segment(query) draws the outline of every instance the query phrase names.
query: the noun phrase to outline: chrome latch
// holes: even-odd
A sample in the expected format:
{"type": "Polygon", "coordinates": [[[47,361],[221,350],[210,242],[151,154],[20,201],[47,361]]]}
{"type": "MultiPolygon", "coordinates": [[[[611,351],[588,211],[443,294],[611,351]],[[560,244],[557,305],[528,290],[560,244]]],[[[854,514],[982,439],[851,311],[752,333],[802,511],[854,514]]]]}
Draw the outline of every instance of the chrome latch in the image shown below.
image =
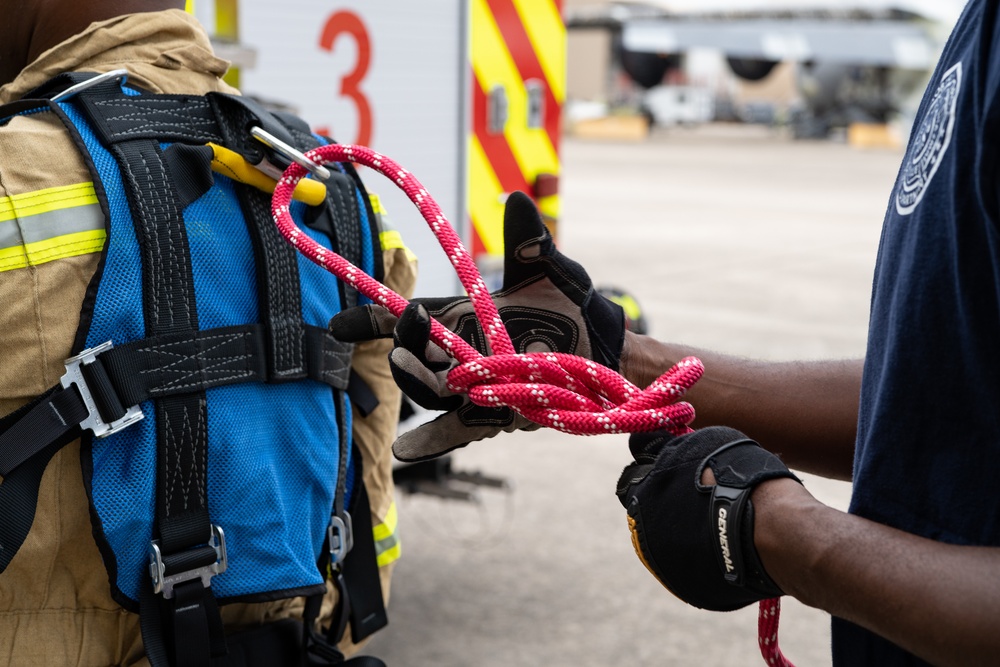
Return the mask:
{"type": "Polygon", "coordinates": [[[129,75],[127,69],[116,69],[96,76],[71,86],[52,98],[52,102],[57,103],[66,101],[82,91],[101,83],[111,80],[121,80],[123,84],[129,75]]]}
{"type": "Polygon", "coordinates": [[[344,512],[342,518],[336,515],[332,516],[328,528],[328,541],[330,557],[330,566],[336,566],[343,562],[347,555],[353,547],[353,530],[352,521],[349,513],[344,512]]]}
{"type": "Polygon", "coordinates": [[[88,386],[82,372],[82,366],[94,363],[100,354],[113,348],[112,342],[108,341],[100,345],[89,349],[65,361],[66,372],[59,381],[64,388],[69,389],[72,385],[76,386],[88,412],[87,418],[80,422],[81,428],[92,430],[95,436],[101,438],[122,430],[143,419],[144,415],[140,407],[136,405],[127,409],[124,417],[109,423],[103,420],[88,386]]]}
{"type": "Polygon", "coordinates": [[[228,566],[225,537],[221,527],[213,524],[211,537],[207,545],[214,549],[217,559],[215,563],[181,573],[166,575],[158,540],[152,540],[150,544],[149,557],[149,569],[155,595],[162,593],[165,599],[171,599],[174,594],[173,590],[176,585],[192,580],[200,578],[205,589],[210,587],[212,577],[225,572],[228,566]]]}
{"type": "MultiPolygon", "coordinates": [[[[259,142],[287,159],[300,165],[321,181],[328,181],[331,177],[331,172],[323,165],[314,161],[298,150],[258,126],[250,127],[250,135],[259,142]]],[[[280,170],[277,176],[271,176],[277,180],[281,178],[280,170]]],[[[257,167],[262,168],[263,163],[257,167]]]]}

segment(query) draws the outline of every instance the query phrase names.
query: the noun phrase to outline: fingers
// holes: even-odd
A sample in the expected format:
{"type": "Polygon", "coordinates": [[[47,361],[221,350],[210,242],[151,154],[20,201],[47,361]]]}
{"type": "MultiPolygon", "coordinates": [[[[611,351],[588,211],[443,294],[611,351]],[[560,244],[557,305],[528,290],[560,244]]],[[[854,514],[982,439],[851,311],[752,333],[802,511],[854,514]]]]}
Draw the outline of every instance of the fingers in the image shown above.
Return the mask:
{"type": "Polygon", "coordinates": [[[465,431],[455,412],[451,411],[444,414],[432,421],[418,427],[399,436],[392,446],[393,454],[399,461],[412,462],[435,458],[458,448],[465,446],[471,439],[460,437],[465,431]]]}
{"type": "Polygon", "coordinates": [[[619,478],[616,489],[616,494],[623,506],[627,509],[630,502],[631,490],[634,485],[640,483],[653,468],[652,463],[642,463],[634,462],[625,467],[619,478]]]}
{"type": "Polygon", "coordinates": [[[544,264],[535,260],[552,254],[554,250],[552,239],[542,221],[539,213],[531,199],[522,192],[514,192],[507,199],[504,216],[504,247],[505,253],[503,290],[510,289],[544,273],[544,264]]]}
{"type": "Polygon", "coordinates": [[[392,336],[397,321],[396,317],[383,307],[375,305],[367,305],[347,309],[334,316],[329,323],[329,330],[334,337],[343,342],[354,343],[383,338],[392,336]]]}
{"type": "Polygon", "coordinates": [[[508,197],[504,220],[504,241],[505,247],[503,297],[516,303],[518,289],[530,284],[545,280],[576,306],[563,307],[559,314],[584,319],[591,335],[592,358],[616,370],[624,339],[625,315],[622,307],[595,293],[591,279],[583,266],[562,254],[556,247],[532,201],[522,193],[514,193],[508,197]]]}
{"type": "Polygon", "coordinates": [[[630,436],[629,443],[630,452],[637,463],[652,463],[667,444],[674,440],[675,436],[665,431],[656,431],[648,433],[636,433],[630,436]]]}
{"type": "Polygon", "coordinates": [[[393,454],[399,460],[409,462],[434,458],[475,441],[491,438],[501,432],[507,432],[527,427],[529,423],[522,418],[515,417],[508,425],[502,428],[492,424],[482,425],[472,425],[462,420],[458,411],[453,410],[442,415],[436,419],[401,435],[393,445],[393,454]]]}
{"type": "Polygon", "coordinates": [[[397,349],[401,348],[407,350],[420,363],[435,373],[449,369],[452,365],[450,359],[434,344],[430,342],[431,326],[431,321],[429,313],[423,303],[411,302],[404,310],[394,331],[394,339],[397,349]]]}
{"type": "Polygon", "coordinates": [[[454,410],[461,406],[464,399],[460,396],[450,393],[446,386],[446,371],[436,372],[427,367],[427,362],[419,358],[406,348],[398,347],[391,352],[389,359],[390,368],[394,381],[409,398],[422,407],[431,410],[454,410]]]}

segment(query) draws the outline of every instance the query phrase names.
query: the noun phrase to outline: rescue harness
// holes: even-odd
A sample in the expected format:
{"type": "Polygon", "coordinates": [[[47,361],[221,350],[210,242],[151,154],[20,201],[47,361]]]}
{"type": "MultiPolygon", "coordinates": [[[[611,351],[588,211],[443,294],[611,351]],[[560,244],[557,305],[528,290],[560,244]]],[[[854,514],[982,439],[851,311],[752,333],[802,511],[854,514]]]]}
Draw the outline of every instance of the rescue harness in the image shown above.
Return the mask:
{"type": "MultiPolygon", "coordinates": [[[[310,149],[322,143],[298,117],[268,111],[250,99],[230,94],[157,95],[126,84],[122,70],[103,74],[62,74],[16,103],[0,108],[0,124],[20,115],[52,113],[64,123],[87,162],[105,218],[107,240],[83,307],[71,358],[60,383],[0,422],[0,574],[17,553],[33,522],[42,474],[55,453],[78,437],[95,536],[108,572],[113,600],[139,615],[145,649],[152,666],[339,664],[345,660],[336,647],[350,624],[355,643],[386,625],[367,495],[361,480],[361,459],[352,445],[351,404],[367,415],[378,401],[351,368],[352,348],[327,333],[326,322],[339,310],[365,301],[355,290],[299,258],[269,220],[269,188],[289,161],[253,135],[283,146],[310,149]],[[284,621],[228,639],[224,637],[218,603],[269,601],[292,597],[306,597],[304,622],[284,621]],[[339,590],[341,603],[330,627],[323,635],[315,629],[328,579],[339,590]]],[[[364,187],[351,165],[341,163],[326,173],[325,188],[313,182],[300,188],[292,213],[312,241],[378,277],[382,269],[377,222],[364,187]]],[[[383,663],[366,658],[347,662],[372,667],[383,663]]]]}

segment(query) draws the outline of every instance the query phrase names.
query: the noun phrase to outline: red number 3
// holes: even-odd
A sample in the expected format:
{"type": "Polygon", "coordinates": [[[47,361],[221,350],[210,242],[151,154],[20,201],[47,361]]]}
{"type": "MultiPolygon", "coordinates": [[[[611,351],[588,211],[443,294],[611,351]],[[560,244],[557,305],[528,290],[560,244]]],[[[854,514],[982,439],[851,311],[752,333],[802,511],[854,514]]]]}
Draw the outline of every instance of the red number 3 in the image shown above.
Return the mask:
{"type": "Polygon", "coordinates": [[[348,11],[338,11],[330,16],[324,27],[319,44],[323,50],[333,52],[336,41],[341,34],[347,34],[353,38],[357,46],[357,59],[354,69],[342,79],[340,94],[352,100],[356,107],[358,115],[358,131],[355,143],[366,146],[370,145],[372,134],[372,115],[371,106],[367,97],[359,88],[369,69],[371,59],[369,34],[363,22],[355,13],[348,11]]]}

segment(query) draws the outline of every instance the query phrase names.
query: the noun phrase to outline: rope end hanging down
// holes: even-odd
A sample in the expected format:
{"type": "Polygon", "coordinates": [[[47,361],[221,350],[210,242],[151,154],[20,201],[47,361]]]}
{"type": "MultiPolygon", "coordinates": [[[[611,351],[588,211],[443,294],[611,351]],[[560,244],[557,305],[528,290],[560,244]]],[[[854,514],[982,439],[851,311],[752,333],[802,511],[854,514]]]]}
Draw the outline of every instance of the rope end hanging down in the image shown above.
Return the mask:
{"type": "MultiPolygon", "coordinates": [[[[491,407],[507,406],[537,424],[578,435],[646,432],[664,429],[677,435],[689,432],[695,409],[680,398],[699,380],[705,368],[695,356],[682,360],[643,390],[614,371],[589,359],[562,353],[516,353],[496,307],[473,260],[435,200],[409,171],[368,147],[332,144],[309,151],[305,156],[318,165],[347,161],[367,166],[395,183],[419,209],[455,268],[494,354],[487,357],[435,320],[431,319],[431,341],[461,363],[448,373],[449,389],[467,394],[475,404],[491,407]]],[[[307,173],[307,168],[292,162],[278,182],[272,198],[272,215],[281,234],[303,255],[399,317],[409,302],[334,252],[318,244],[299,230],[288,211],[296,185],[307,173]]],[[[792,667],[777,646],[777,627],[780,610],[779,600],[767,600],[760,603],[759,637],[761,652],[768,665],[792,667]]]]}

